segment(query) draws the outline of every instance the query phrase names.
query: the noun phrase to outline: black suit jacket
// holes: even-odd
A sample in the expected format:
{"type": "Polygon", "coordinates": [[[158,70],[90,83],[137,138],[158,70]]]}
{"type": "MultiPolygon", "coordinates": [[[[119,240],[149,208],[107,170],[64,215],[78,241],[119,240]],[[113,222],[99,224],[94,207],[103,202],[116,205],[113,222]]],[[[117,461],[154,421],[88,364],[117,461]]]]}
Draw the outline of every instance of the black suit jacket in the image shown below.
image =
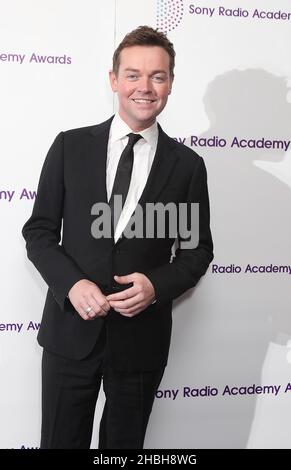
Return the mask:
{"type": "Polygon", "coordinates": [[[160,127],[157,150],[147,182],[139,202],[144,207],[147,202],[200,202],[200,244],[194,249],[178,249],[171,263],[171,248],[175,239],[170,237],[160,238],[137,238],[129,239],[122,237],[115,244],[113,238],[94,238],[91,233],[91,226],[96,216],[91,216],[91,207],[97,202],[107,202],[106,179],[107,145],[112,118],[102,124],[61,132],[56,138],[50,149],[43,165],[32,215],[23,227],[28,256],[49,286],[37,341],[49,351],[71,358],[81,359],[87,356],[93,348],[101,330],[105,325],[107,337],[107,357],[110,364],[118,370],[152,370],[166,365],[170,343],[172,300],[196,284],[207,268],[212,259],[212,241],[209,223],[209,207],[206,171],[203,160],[190,149],[168,137],[160,127]],[[88,279],[96,283],[106,295],[116,290],[113,274],[124,275],[135,272],[144,273],[154,285],[157,301],[135,317],[127,318],[111,309],[106,319],[98,318],[93,321],[84,321],[74,309],[67,296],[69,290],[79,279],[88,279]]]}

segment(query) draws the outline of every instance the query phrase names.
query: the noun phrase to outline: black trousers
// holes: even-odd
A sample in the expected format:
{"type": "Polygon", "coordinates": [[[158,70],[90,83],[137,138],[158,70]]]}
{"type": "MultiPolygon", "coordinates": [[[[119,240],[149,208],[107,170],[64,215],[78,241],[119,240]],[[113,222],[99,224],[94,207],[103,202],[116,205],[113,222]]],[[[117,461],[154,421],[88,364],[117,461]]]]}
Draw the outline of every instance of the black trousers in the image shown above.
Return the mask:
{"type": "Polygon", "coordinates": [[[125,372],[115,371],[106,366],[105,353],[105,333],[103,332],[91,354],[83,360],[74,360],[61,357],[44,350],[42,362],[42,420],[41,449],[89,449],[91,440],[95,408],[102,380],[106,400],[100,424],[99,437],[99,449],[142,449],[148,422],[157,389],[163,376],[164,369],[147,372],[125,372]]]}

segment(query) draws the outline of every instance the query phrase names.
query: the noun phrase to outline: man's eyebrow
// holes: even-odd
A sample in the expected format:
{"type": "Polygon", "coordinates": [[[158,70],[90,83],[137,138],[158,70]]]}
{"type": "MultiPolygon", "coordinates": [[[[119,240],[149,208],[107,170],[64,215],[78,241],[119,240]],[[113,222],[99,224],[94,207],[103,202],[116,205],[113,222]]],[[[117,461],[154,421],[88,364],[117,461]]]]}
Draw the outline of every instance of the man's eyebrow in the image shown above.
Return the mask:
{"type": "Polygon", "coordinates": [[[125,71],[138,72],[139,72],[139,70],[134,68],[129,68],[131,67],[127,68],[126,67],[125,71]]]}
{"type": "Polygon", "coordinates": [[[151,73],[154,74],[166,74],[167,76],[167,72],[164,70],[155,70],[151,73]]]}
{"type": "MultiPolygon", "coordinates": [[[[162,74],[166,74],[167,76],[167,72],[164,70],[153,70],[155,71],[151,72],[151,75],[158,74],[158,73],[162,74]]],[[[138,69],[133,68],[129,67],[125,69],[125,72],[129,72],[128,71],[137,73],[141,71],[138,69]]]]}

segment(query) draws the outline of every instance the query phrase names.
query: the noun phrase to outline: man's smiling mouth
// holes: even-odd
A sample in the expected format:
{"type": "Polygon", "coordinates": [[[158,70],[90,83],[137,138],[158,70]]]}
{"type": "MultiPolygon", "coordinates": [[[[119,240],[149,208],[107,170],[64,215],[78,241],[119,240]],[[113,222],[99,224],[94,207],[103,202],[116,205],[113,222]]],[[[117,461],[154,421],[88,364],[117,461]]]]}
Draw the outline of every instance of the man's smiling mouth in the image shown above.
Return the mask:
{"type": "Polygon", "coordinates": [[[132,100],[136,103],[145,104],[147,104],[153,103],[157,100],[143,99],[134,99],[132,100]]]}

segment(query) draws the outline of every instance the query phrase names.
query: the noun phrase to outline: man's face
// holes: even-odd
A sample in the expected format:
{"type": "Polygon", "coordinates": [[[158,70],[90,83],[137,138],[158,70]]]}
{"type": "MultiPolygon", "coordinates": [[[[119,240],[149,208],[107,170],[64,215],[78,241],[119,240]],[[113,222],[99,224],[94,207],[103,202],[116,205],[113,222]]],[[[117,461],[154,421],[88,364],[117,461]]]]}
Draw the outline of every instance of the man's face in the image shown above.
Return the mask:
{"type": "Polygon", "coordinates": [[[118,94],[119,104],[119,113],[121,117],[129,126],[133,131],[138,132],[148,127],[154,123],[156,117],[164,108],[171,90],[172,82],[169,66],[170,59],[168,54],[162,47],[156,46],[132,46],[123,49],[120,54],[120,64],[117,76],[112,70],[110,73],[110,79],[112,90],[118,94]]]}

